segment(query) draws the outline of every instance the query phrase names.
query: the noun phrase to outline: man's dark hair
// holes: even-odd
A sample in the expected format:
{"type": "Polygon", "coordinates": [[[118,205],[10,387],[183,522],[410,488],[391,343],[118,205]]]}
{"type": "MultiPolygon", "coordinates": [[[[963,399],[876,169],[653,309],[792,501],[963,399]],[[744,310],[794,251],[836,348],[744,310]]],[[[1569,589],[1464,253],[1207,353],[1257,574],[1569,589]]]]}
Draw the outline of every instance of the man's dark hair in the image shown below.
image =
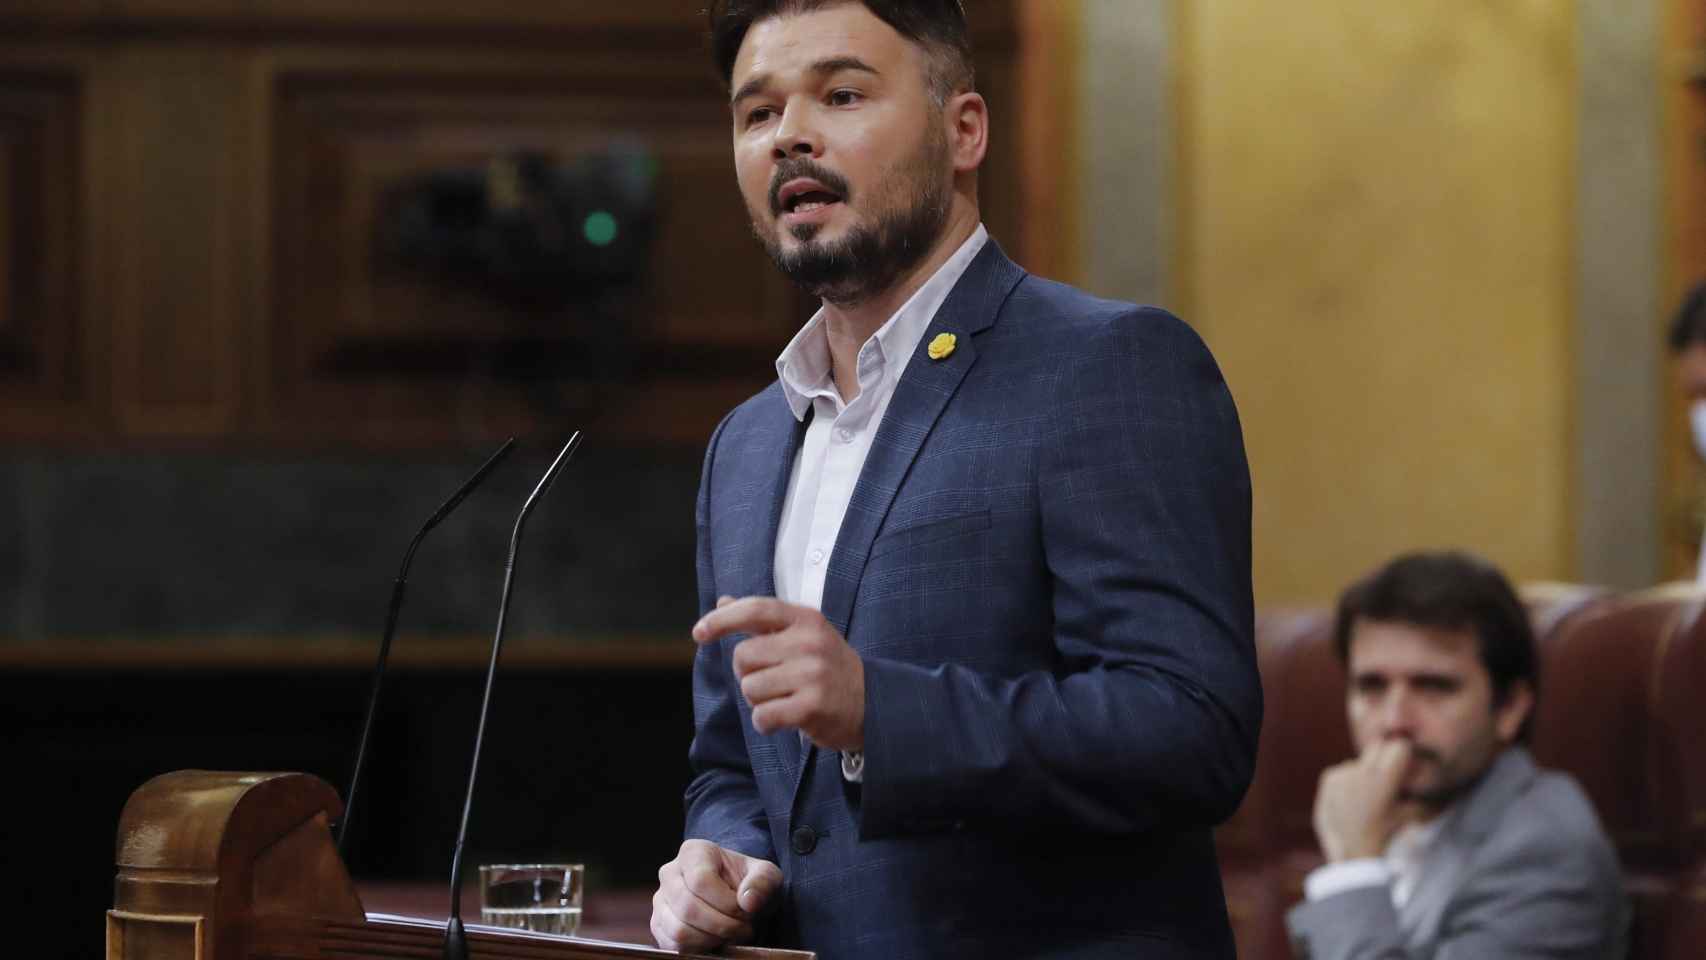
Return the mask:
{"type": "Polygon", "coordinates": [[[1668,342],[1672,352],[1680,354],[1694,344],[1706,344],[1706,282],[1695,286],[1686,296],[1673,318],[1669,329],[1668,342]]]}
{"type": "MultiPolygon", "coordinates": [[[[1334,629],[1334,644],[1339,659],[1348,664],[1349,646],[1356,621],[1365,620],[1455,631],[1472,630],[1478,641],[1480,659],[1489,674],[1495,706],[1504,704],[1515,682],[1524,681],[1538,698],[1538,664],[1532,626],[1527,611],[1508,581],[1496,567],[1473,555],[1461,551],[1412,552],[1402,555],[1348,588],[1339,600],[1334,629]]],[[[1533,713],[1531,709],[1517,737],[1526,742],[1533,713]]]]}
{"type": "Polygon", "coordinates": [[[976,78],[967,24],[961,0],[711,0],[706,12],[713,58],[726,87],[731,85],[734,63],[748,30],[759,21],[778,16],[803,14],[848,3],[860,3],[903,37],[925,48],[930,58],[928,80],[932,96],[939,105],[958,92],[972,89],[976,78]]]}

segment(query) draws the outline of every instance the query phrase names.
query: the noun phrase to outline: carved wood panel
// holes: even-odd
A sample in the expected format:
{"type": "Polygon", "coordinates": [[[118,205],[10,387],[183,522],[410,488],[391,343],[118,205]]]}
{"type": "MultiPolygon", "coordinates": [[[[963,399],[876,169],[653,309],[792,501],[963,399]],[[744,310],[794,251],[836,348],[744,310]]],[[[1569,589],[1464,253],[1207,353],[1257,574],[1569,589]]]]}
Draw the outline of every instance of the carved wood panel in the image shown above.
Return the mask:
{"type": "Polygon", "coordinates": [[[333,55],[277,63],[272,72],[272,200],[268,415],[274,428],[405,436],[503,434],[594,418],[608,428],[665,440],[702,441],[716,420],[700,405],[736,400],[763,385],[768,363],[806,307],[752,242],[732,179],[720,93],[677,58],[604,56],[498,59],[427,56],[396,59],[377,70],[333,55]],[[398,197],[434,176],[481,175],[494,163],[528,153],[566,164],[611,150],[632,153],[655,167],[656,237],[640,279],[605,295],[536,303],[391,261],[383,240],[398,197]],[[362,411],[364,424],[324,413],[362,411]]]}
{"type": "Polygon", "coordinates": [[[81,296],[78,244],[83,240],[80,197],[84,79],[74,66],[0,65],[0,406],[6,410],[0,428],[7,437],[45,436],[71,422],[84,423],[89,415],[86,395],[87,373],[82,363],[84,306],[81,296]]]}
{"type": "Polygon", "coordinates": [[[216,44],[131,48],[106,59],[112,82],[108,92],[116,143],[107,174],[120,215],[111,224],[109,320],[112,340],[110,373],[116,419],[131,436],[192,438],[226,436],[239,427],[243,333],[249,282],[241,249],[246,143],[242,137],[241,54],[216,44]]]}

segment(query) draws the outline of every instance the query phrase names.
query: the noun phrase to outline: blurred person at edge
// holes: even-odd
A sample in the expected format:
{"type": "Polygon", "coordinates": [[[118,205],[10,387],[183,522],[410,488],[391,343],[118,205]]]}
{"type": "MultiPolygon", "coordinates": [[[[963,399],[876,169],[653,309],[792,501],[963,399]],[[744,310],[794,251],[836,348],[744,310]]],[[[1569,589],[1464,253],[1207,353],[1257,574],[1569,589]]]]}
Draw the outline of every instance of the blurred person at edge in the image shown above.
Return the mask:
{"type": "Polygon", "coordinates": [[[694,729],[683,846],[660,870],[651,928],[660,946],[698,951],[746,941],[816,950],[822,958],[1231,958],[1234,949],[1210,831],[1237,807],[1251,776],[1261,717],[1250,591],[1250,483],[1233,399],[1202,340],[1169,312],[1106,300],[1030,275],[1007,258],[981,222],[977,180],[990,135],[989,107],[975,88],[965,16],[957,0],[725,0],[710,7],[711,45],[730,96],[734,173],[755,234],[780,269],[823,303],[777,359],[778,381],[729,413],[710,439],[697,507],[701,619],[694,626],[694,729]]]}
{"type": "MultiPolygon", "coordinates": [[[[1693,288],[1684,300],[1672,321],[1668,337],[1669,346],[1674,358],[1673,370],[1677,388],[1686,403],[1690,436],[1693,449],[1702,461],[1706,461],[1706,282],[1693,288]]],[[[1695,528],[1690,534],[1700,539],[1701,545],[1696,571],[1696,578],[1706,584],[1706,533],[1699,527],[1703,519],[1698,508],[1689,517],[1695,528]]]]}
{"type": "Polygon", "coordinates": [[[1528,614],[1501,572],[1478,558],[1459,552],[1405,554],[1348,589],[1339,601],[1333,642],[1347,669],[1346,712],[1358,756],[1323,772],[1314,804],[1314,829],[1327,863],[1306,877],[1306,901],[1289,912],[1288,923],[1296,954],[1315,960],[1363,958],[1622,958],[1630,913],[1616,856],[1587,797],[1567,774],[1538,769],[1524,745],[1539,688],[1538,661],[1528,614]]]}

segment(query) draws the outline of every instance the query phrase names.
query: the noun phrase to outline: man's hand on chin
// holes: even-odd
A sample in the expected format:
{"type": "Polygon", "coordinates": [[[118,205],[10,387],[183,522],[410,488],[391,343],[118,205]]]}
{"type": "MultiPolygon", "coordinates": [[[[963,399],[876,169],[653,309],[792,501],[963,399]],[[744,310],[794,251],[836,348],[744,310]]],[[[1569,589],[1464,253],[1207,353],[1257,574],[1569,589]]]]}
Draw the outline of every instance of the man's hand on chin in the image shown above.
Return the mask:
{"type": "Polygon", "coordinates": [[[1313,812],[1314,827],[1326,859],[1330,862],[1382,856],[1393,834],[1411,815],[1410,807],[1399,799],[1400,786],[1412,760],[1412,743],[1406,739],[1396,738],[1380,741],[1357,758],[1326,769],[1321,776],[1313,812]]]}
{"type": "Polygon", "coordinates": [[[776,864],[729,850],[703,840],[688,840],[682,844],[677,857],[659,869],[659,888],[654,896],[650,930],[660,948],[685,952],[697,952],[717,949],[725,944],[749,941],[753,935],[752,920],[782,884],[782,873],[776,864]]]}
{"type": "Polygon", "coordinates": [[[733,650],[733,666],[742,693],[752,708],[752,725],[764,735],[782,729],[798,729],[820,746],[841,751],[863,750],[864,674],[862,660],[818,610],[768,597],[724,598],[692,628],[693,639],[702,647],[730,634],[749,634],[733,650]]]}

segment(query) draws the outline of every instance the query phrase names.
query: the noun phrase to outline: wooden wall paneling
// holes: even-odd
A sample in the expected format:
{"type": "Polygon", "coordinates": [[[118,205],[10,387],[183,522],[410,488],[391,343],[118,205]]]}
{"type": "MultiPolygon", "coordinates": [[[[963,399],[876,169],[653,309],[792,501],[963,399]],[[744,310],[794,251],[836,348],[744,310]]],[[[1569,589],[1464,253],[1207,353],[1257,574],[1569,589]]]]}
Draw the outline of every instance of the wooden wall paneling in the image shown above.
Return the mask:
{"type": "Polygon", "coordinates": [[[55,437],[63,431],[86,431],[92,416],[88,372],[82,362],[88,315],[81,293],[84,287],[81,250],[88,236],[82,201],[87,66],[74,56],[0,50],[0,410],[0,438],[29,440],[55,437]]]}
{"type": "MultiPolygon", "coordinates": [[[[0,54],[5,118],[30,99],[30,137],[8,128],[0,145],[0,298],[37,283],[52,324],[0,314],[0,348],[27,359],[34,380],[0,369],[0,438],[135,444],[226,441],[368,447],[435,445],[503,433],[593,425],[641,443],[701,443],[721,411],[766,383],[772,356],[814,306],[774,271],[749,236],[730,167],[723,95],[704,54],[698,10],[667,0],[591,6],[546,0],[502,0],[472,13],[463,3],[290,0],[71,0],[38,17],[36,5],[0,9],[0,32],[23,24],[0,54]],[[567,157],[615,140],[642,144],[658,158],[659,223],[649,281],[616,307],[599,312],[523,310],[386,266],[375,256],[375,231],[389,192],[428,170],[478,165],[503,152],[529,148],[567,157]],[[65,67],[18,85],[17,63],[42,63],[56,43],[70,51],[65,67]],[[626,330],[628,341],[609,344],[609,330],[626,330]]],[[[1011,251],[1025,250],[1024,199],[1056,187],[1027,181],[1019,165],[1018,35],[1010,0],[973,6],[983,87],[993,103],[994,147],[984,174],[986,220],[1011,251]]]]}
{"type": "Polygon", "coordinates": [[[356,51],[335,56],[320,50],[273,64],[271,321],[267,336],[272,366],[265,404],[270,431],[314,438],[334,436],[413,443],[461,439],[595,421],[634,440],[699,444],[726,407],[764,385],[770,360],[808,308],[752,242],[733,181],[721,91],[677,57],[623,55],[501,58],[452,54],[394,54],[379,65],[356,51]],[[389,195],[438,170],[482,170],[493,157],[533,150],[563,162],[611,145],[640,145],[656,159],[657,227],[646,282],[600,309],[586,304],[523,306],[382,261],[376,242],[389,195]],[[326,411],[353,411],[361,415],[328,418],[326,411]]]}
{"type": "Polygon", "coordinates": [[[73,24],[94,19],[102,10],[103,0],[6,0],[4,8],[0,10],[0,24],[13,23],[33,25],[54,24],[73,24]]]}
{"type": "Polygon", "coordinates": [[[115,84],[112,93],[120,141],[109,172],[117,213],[112,227],[112,378],[116,418],[125,432],[136,437],[194,439],[226,435],[237,426],[240,409],[239,348],[244,301],[241,265],[242,176],[245,150],[240,54],[212,46],[186,45],[126,48],[112,54],[115,84]]]}
{"type": "Polygon", "coordinates": [[[1060,268],[1071,260],[1056,253],[1070,238],[1065,226],[1070,204],[1068,168],[1071,161],[1069,146],[1059,141],[1048,146],[1048,153],[1057,159],[1053,164],[1032,164],[1026,156],[1027,134],[1021,122],[1033,103],[1023,89],[1019,67],[1009,44],[1006,48],[979,50],[978,86],[991,107],[991,144],[979,177],[981,213],[990,232],[1021,265],[1053,279],[1072,281],[1060,268]]]}
{"type": "MultiPolygon", "coordinates": [[[[1021,0],[1018,15],[1024,23],[1019,37],[1025,53],[1016,66],[1021,79],[1004,105],[1022,118],[1023,128],[1011,123],[1007,128],[1018,140],[1014,152],[1022,166],[1025,186],[1023,217],[1027,227],[1022,248],[1013,251],[1029,269],[1066,282],[1076,282],[1082,258],[1077,246],[1078,232],[1075,214],[1080,207],[1075,169],[1076,157],[1070,145],[1076,142],[1081,93],[1076,82],[1082,17],[1078,0],[1021,0]]],[[[992,101],[992,111],[1002,106],[992,101]]]]}

